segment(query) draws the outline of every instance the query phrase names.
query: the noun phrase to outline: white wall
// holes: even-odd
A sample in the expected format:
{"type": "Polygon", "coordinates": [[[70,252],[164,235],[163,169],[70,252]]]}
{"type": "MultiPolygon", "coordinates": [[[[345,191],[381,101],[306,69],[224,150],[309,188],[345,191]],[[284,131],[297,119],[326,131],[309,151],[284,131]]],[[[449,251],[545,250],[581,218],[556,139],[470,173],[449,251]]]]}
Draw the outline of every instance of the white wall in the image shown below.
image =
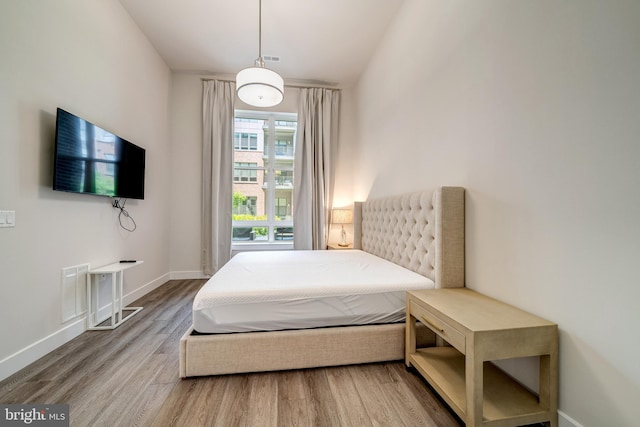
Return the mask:
{"type": "MultiPolygon", "coordinates": [[[[560,324],[560,407],[565,424],[569,416],[586,426],[632,426],[640,417],[640,374],[638,333],[640,288],[636,268],[640,255],[640,141],[640,3],[636,1],[443,1],[406,0],[358,85],[356,98],[358,174],[354,175],[354,198],[360,199],[441,185],[460,185],[467,188],[467,286],[517,306],[560,324]]],[[[523,364],[521,375],[527,376],[528,364],[523,364]]]]}
{"type": "Polygon", "coordinates": [[[170,191],[171,195],[170,216],[171,244],[170,261],[172,271],[181,272],[184,276],[197,277],[202,274],[201,259],[201,252],[202,166],[202,82],[200,77],[195,75],[174,73],[172,77],[170,105],[171,151],[171,162],[170,166],[172,178],[170,191]]]}
{"type": "Polygon", "coordinates": [[[166,281],[169,263],[168,200],[168,103],[170,71],[118,1],[50,0],[9,0],[0,4],[0,210],[15,210],[17,227],[0,229],[0,379],[82,330],[83,322],[61,325],[61,268],[87,262],[95,267],[125,258],[145,260],[144,264],[128,271],[125,276],[125,294],[137,296],[166,281]],[[130,234],[119,227],[116,211],[108,198],[51,191],[56,107],[64,108],[145,148],[147,157],[145,201],[128,201],[126,208],[137,223],[137,230],[130,234]]]}

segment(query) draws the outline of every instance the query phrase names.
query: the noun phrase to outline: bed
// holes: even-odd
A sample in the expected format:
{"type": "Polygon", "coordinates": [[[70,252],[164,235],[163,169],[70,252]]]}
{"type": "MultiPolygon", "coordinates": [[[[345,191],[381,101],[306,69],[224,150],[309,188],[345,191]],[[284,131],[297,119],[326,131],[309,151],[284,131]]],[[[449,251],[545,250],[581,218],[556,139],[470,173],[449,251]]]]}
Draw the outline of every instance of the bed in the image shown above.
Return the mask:
{"type": "MultiPolygon", "coordinates": [[[[370,200],[354,205],[354,251],[281,251],[238,254],[216,273],[199,292],[194,301],[193,325],[180,340],[180,377],[186,377],[294,369],[399,360],[404,358],[404,296],[407,289],[464,287],[464,189],[459,187],[441,187],[434,190],[370,200]]],[[[423,340],[433,339],[425,334],[423,340]]]]}

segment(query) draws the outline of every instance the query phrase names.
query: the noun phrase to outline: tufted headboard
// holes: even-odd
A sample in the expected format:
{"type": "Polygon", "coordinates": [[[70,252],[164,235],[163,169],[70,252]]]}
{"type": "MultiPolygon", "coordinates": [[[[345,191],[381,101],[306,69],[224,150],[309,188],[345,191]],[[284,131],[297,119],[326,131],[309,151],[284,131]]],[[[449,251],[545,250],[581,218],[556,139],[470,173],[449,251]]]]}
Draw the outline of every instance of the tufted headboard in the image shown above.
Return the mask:
{"type": "Polygon", "coordinates": [[[356,202],[354,208],[354,247],[376,255],[434,280],[436,288],[457,287],[464,287],[464,224],[464,187],[441,187],[433,191],[416,192],[388,198],[372,199],[365,202],[356,202]]]}

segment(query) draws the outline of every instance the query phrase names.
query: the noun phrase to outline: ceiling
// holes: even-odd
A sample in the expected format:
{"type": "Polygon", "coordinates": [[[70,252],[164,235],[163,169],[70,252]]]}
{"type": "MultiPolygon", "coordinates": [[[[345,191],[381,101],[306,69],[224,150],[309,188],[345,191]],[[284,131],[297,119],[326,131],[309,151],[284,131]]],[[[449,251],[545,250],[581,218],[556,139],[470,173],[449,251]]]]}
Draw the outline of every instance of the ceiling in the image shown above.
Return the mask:
{"type": "MultiPolygon", "coordinates": [[[[349,85],[357,80],[400,6],[404,0],[262,0],[262,55],[280,57],[280,62],[266,62],[266,66],[280,73],[288,83],[310,83],[330,85],[349,85]]],[[[258,0],[119,0],[172,70],[204,73],[218,75],[234,75],[241,69],[252,66],[258,55],[258,0]]]]}

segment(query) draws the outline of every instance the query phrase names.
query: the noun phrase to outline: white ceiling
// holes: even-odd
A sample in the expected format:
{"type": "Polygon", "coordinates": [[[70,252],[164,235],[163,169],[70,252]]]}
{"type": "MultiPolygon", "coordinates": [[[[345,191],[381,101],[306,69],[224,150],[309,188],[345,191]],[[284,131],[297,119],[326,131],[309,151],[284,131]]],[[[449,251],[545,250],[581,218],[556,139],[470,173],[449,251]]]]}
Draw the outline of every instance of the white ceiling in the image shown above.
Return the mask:
{"type": "MultiPolygon", "coordinates": [[[[266,66],[280,73],[287,82],[299,82],[346,85],[354,82],[362,71],[403,1],[399,0],[262,0],[262,55],[280,56],[281,63],[267,62],[266,66]]],[[[202,72],[219,75],[234,75],[241,69],[252,66],[258,55],[258,0],[119,0],[172,70],[202,72]]]]}

